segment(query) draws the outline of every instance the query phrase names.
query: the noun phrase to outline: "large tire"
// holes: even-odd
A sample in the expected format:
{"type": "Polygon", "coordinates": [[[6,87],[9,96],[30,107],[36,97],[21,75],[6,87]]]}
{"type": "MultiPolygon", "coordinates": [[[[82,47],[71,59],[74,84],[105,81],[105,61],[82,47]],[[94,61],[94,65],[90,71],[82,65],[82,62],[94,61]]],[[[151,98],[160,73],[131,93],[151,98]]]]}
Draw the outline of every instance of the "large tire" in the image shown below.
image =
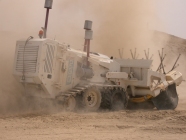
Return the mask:
{"type": "Polygon", "coordinates": [[[161,91],[159,95],[157,97],[153,98],[152,99],[153,102],[155,106],[158,110],[173,110],[177,107],[178,103],[178,97],[176,89],[176,84],[171,84],[173,85],[169,85],[166,89],[165,91],[161,91]]]}
{"type": "Polygon", "coordinates": [[[84,92],[83,96],[83,100],[86,112],[87,111],[97,111],[99,108],[101,104],[101,94],[99,90],[95,87],[91,87],[89,88],[84,92]]]}
{"type": "Polygon", "coordinates": [[[112,105],[112,104],[111,101],[112,103],[111,97],[112,99],[112,94],[111,90],[107,89],[105,91],[105,89],[101,91],[102,96],[101,107],[101,108],[106,109],[111,109],[112,105]]]}
{"type": "Polygon", "coordinates": [[[128,102],[128,97],[127,92],[119,89],[114,90],[112,92],[111,105],[111,109],[114,110],[119,110],[126,109],[128,102]]]}

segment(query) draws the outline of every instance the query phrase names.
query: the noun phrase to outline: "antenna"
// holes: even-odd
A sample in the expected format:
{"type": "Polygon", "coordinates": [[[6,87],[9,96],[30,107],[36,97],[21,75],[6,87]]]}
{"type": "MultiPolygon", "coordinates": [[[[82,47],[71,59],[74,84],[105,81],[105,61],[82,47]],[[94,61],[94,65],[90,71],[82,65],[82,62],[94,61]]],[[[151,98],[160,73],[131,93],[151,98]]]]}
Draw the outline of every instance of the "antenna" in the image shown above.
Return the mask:
{"type": "Polygon", "coordinates": [[[45,25],[45,26],[46,27],[42,28],[44,32],[44,38],[48,37],[47,36],[47,32],[48,20],[49,14],[49,10],[52,9],[53,0],[45,0],[45,3],[44,8],[48,9],[46,11],[45,25]]]}
{"type": "Polygon", "coordinates": [[[150,58],[149,54],[150,56],[149,49],[150,51],[149,47],[147,51],[145,49],[144,51],[146,59],[149,60],[150,59],[151,60],[153,56],[153,53],[150,58]]]}
{"type": "MultiPolygon", "coordinates": [[[[156,70],[157,72],[160,68],[161,70],[161,63],[160,63],[157,70],[156,70]]],[[[162,63],[163,62],[166,56],[166,54],[165,54],[162,59],[162,63]]]]}
{"type": "Polygon", "coordinates": [[[132,58],[133,59],[137,59],[139,55],[139,53],[136,57],[136,47],[133,54],[132,50],[130,50],[132,58]]]}
{"type": "Polygon", "coordinates": [[[124,58],[123,57],[123,47],[121,50],[119,49],[118,48],[120,59],[124,58]]]}
{"type": "Polygon", "coordinates": [[[173,70],[177,67],[180,66],[178,65],[180,64],[176,65],[178,60],[179,60],[179,59],[181,55],[180,53],[176,60],[172,68],[168,73],[173,70]]]}
{"type": "Polygon", "coordinates": [[[166,54],[164,56],[163,50],[164,52],[164,48],[162,48],[162,52],[160,53],[159,49],[158,51],[160,59],[160,68],[159,66],[160,70],[162,67],[163,71],[163,74],[166,74],[165,71],[163,63],[163,58],[164,58],[166,54]]]}
{"type": "MultiPolygon", "coordinates": [[[[164,54],[163,50],[164,50],[164,48],[162,48],[162,52],[161,52],[158,49],[159,57],[160,57],[160,64],[159,64],[159,67],[158,67],[157,72],[158,70],[163,69],[163,72],[165,75],[166,73],[164,69],[164,65],[163,65],[163,62],[166,56],[166,54],[164,54]]],[[[175,62],[171,70],[168,72],[167,73],[171,72],[173,70],[180,65],[176,63],[177,63],[181,55],[180,53],[175,62]],[[177,64],[177,65],[176,64],[177,64]]]]}

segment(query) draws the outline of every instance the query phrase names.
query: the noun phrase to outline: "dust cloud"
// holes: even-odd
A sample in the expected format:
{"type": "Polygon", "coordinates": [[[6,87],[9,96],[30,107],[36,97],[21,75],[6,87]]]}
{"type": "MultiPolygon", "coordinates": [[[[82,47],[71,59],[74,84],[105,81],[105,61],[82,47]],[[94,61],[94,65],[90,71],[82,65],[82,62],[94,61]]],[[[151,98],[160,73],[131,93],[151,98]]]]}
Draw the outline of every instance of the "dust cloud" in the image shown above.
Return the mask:
{"type": "MultiPolygon", "coordinates": [[[[54,0],[53,4],[53,8],[50,12],[48,28],[48,38],[56,39],[63,43],[63,42],[68,43],[74,48],[82,50],[84,41],[84,31],[83,29],[84,21],[88,19],[93,21],[93,26],[94,36],[91,42],[91,51],[95,51],[111,56],[118,57],[118,49],[124,48],[123,56],[126,58],[130,58],[130,49],[137,48],[140,54],[139,58],[144,58],[144,49],[151,48],[150,52],[157,51],[169,38],[165,38],[158,44],[154,43],[153,37],[154,31],[150,28],[152,26],[160,24],[155,13],[154,1],[144,0],[137,1],[135,0],[102,0],[98,2],[94,0],[84,1],[86,0],[76,0],[78,1],[70,0],[54,0]]],[[[13,65],[16,40],[26,38],[31,35],[37,38],[38,31],[44,26],[45,14],[46,10],[43,8],[44,4],[44,0],[15,0],[1,0],[0,3],[0,56],[0,112],[13,111],[19,110],[22,106],[24,109],[28,109],[23,107],[25,102],[22,96],[24,91],[23,87],[19,82],[15,80],[12,74],[13,65]]]]}

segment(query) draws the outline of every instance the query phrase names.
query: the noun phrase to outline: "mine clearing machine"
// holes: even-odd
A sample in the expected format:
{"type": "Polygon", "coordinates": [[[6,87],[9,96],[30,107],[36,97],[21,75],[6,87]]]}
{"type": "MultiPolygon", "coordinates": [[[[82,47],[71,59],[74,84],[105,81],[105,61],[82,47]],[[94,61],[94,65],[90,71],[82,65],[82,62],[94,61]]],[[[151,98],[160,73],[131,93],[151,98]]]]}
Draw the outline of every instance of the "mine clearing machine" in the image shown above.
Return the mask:
{"type": "MultiPolygon", "coordinates": [[[[46,38],[47,24],[45,26],[39,33],[40,38],[36,39],[30,37],[24,40],[18,40],[16,46],[14,65],[14,75],[25,87],[30,95],[52,99],[63,106],[67,110],[73,110],[76,108],[82,108],[89,111],[96,111],[101,107],[115,110],[120,109],[124,109],[128,107],[132,104],[137,106],[144,105],[144,108],[156,108],[161,110],[164,109],[176,109],[178,102],[178,96],[176,90],[176,86],[179,86],[183,80],[182,75],[180,72],[174,70],[176,63],[171,70],[167,73],[164,72],[163,62],[165,55],[159,52],[160,60],[161,62],[157,71],[151,70],[152,61],[147,54],[145,59],[137,59],[135,55],[136,53],[131,52],[132,56],[132,59],[115,58],[111,58],[105,55],[95,52],[90,52],[90,41],[92,38],[92,21],[86,20],[84,25],[85,33],[85,42],[83,51],[73,49],[70,45],[61,43],[56,40],[46,38]]],[[[50,0],[46,0],[45,7],[48,13],[51,8],[50,0]]]]}

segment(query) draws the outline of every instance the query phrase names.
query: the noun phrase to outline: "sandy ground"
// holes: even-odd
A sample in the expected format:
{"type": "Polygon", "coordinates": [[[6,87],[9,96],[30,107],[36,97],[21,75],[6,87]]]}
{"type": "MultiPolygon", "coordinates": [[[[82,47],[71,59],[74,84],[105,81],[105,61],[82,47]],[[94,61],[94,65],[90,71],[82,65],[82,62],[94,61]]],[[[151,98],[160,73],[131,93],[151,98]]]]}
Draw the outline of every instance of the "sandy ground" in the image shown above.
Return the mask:
{"type": "MultiPolygon", "coordinates": [[[[38,140],[58,140],[65,139],[69,140],[74,139],[78,140],[87,139],[94,140],[98,139],[105,140],[135,139],[152,140],[159,139],[166,140],[182,140],[186,139],[186,100],[185,102],[186,97],[183,93],[179,94],[180,101],[178,106],[176,110],[168,111],[159,111],[155,109],[151,110],[125,110],[113,112],[111,111],[100,111],[91,113],[85,112],[67,112],[51,111],[51,107],[49,110],[44,110],[38,109],[26,112],[10,115],[5,114],[5,115],[0,114],[0,139],[5,140],[38,140]]],[[[182,87],[178,88],[178,92],[184,89],[185,83],[182,87]]]]}
{"type": "Polygon", "coordinates": [[[105,140],[122,139],[144,139],[153,140],[157,139],[168,140],[182,140],[186,139],[186,110],[166,111],[149,110],[147,111],[142,110],[134,111],[130,111],[126,110],[128,111],[110,112],[82,113],[55,113],[51,114],[37,113],[31,113],[22,115],[5,117],[0,117],[0,133],[0,139],[7,140],[31,140],[35,139],[42,140],[47,140],[51,139],[55,140],[68,139],[74,139],[78,140],[87,139],[101,139],[105,140]]]}

